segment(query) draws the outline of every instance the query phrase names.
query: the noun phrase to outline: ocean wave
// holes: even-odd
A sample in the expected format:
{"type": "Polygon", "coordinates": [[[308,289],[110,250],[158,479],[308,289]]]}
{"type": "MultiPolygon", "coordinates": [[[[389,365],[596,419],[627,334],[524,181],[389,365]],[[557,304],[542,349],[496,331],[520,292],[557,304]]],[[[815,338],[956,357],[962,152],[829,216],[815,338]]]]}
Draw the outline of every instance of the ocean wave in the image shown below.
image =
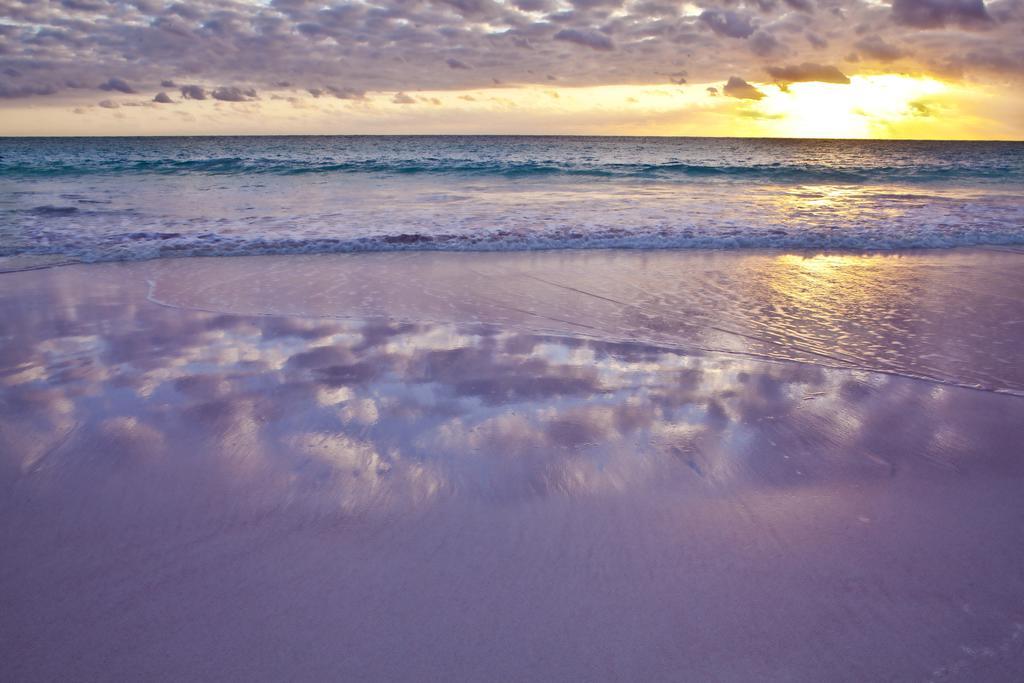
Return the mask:
{"type": "Polygon", "coordinates": [[[0,159],[0,177],[35,179],[54,177],[137,175],[294,176],[328,174],[430,175],[520,177],[567,176],[624,179],[683,180],[690,178],[704,181],[715,180],[762,181],[786,183],[828,182],[857,184],[883,181],[928,182],[975,180],[1005,181],[1022,179],[1022,167],[1014,163],[966,165],[951,163],[834,166],[828,163],[803,163],[781,162],[739,164],[668,161],[659,163],[569,162],[550,160],[482,160],[449,158],[324,160],[265,158],[219,157],[191,159],[81,160],[74,163],[50,161],[7,163],[0,159]]]}
{"type": "Polygon", "coordinates": [[[981,246],[1024,246],[1024,231],[1009,228],[1004,230],[896,233],[876,230],[810,231],[739,229],[712,231],[685,229],[674,231],[645,231],[607,230],[590,232],[573,229],[540,231],[529,234],[494,232],[478,235],[405,232],[348,238],[243,236],[210,233],[188,235],[175,232],[146,231],[105,235],[100,239],[69,240],[62,243],[37,243],[16,248],[0,248],[0,257],[58,257],[83,262],[124,261],[184,257],[357,253],[403,251],[473,251],[482,252],[609,249],[707,249],[714,250],[755,249],[883,251],[981,246]]]}

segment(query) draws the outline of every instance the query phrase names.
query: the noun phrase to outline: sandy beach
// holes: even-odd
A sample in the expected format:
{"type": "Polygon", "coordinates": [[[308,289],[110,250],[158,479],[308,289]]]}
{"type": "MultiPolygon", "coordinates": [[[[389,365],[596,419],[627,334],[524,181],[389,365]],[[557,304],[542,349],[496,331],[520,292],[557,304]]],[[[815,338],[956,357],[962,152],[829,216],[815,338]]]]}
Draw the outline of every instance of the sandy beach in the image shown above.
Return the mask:
{"type": "Polygon", "coordinates": [[[55,267],[0,274],[0,650],[5,680],[363,680],[1016,681],[1024,666],[1024,251],[992,248],[876,254],[757,251],[579,251],[487,254],[433,253],[202,258],[55,267]]]}

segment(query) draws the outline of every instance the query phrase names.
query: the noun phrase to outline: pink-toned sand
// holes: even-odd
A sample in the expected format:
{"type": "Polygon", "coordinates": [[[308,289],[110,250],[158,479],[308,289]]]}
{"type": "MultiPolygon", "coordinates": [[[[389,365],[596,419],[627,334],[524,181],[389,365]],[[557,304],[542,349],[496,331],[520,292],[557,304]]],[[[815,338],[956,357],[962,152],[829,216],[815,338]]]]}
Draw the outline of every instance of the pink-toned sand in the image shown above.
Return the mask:
{"type": "Polygon", "coordinates": [[[878,256],[645,252],[384,255],[207,259],[68,267],[0,275],[0,677],[4,680],[364,680],[1018,681],[1024,679],[1024,253],[984,250],[878,256]]]}

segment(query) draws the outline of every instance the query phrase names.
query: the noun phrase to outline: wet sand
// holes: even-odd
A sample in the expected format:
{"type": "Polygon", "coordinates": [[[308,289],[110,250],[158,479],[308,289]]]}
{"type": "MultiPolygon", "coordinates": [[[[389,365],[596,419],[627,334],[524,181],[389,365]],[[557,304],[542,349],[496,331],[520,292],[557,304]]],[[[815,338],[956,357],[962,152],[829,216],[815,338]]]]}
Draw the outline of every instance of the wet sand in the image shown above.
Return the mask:
{"type": "Polygon", "coordinates": [[[1024,253],[978,250],[887,255],[661,252],[382,255],[205,259],[63,267],[0,275],[0,655],[9,680],[716,680],[720,681],[1021,680],[1024,666],[1024,253]]]}

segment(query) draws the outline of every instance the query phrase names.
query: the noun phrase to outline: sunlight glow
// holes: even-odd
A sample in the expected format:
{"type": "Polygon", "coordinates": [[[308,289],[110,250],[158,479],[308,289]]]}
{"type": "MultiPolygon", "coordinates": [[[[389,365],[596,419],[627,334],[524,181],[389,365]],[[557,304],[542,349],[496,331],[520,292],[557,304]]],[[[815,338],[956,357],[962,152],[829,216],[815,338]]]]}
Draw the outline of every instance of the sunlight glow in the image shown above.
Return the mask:
{"type": "Polygon", "coordinates": [[[876,76],[853,76],[849,85],[812,82],[791,84],[785,89],[774,87],[765,88],[766,98],[757,102],[757,109],[768,118],[778,120],[778,133],[790,137],[857,138],[887,137],[894,124],[927,116],[929,112],[927,98],[946,93],[949,88],[941,82],[930,78],[916,78],[899,75],[880,75],[876,76]]]}
{"type": "Polygon", "coordinates": [[[774,137],[961,139],[1020,139],[1024,134],[1024,106],[1013,94],[979,85],[897,74],[851,75],[849,85],[812,82],[785,84],[750,82],[764,96],[759,99],[739,99],[722,95],[722,83],[669,83],[586,86],[511,84],[476,89],[367,93],[363,99],[314,98],[303,89],[261,91],[258,99],[242,102],[195,101],[176,97],[173,105],[154,104],[148,96],[105,94],[104,103],[52,99],[0,109],[8,135],[52,134],[133,135],[170,134],[407,134],[531,134],[774,137]]]}

